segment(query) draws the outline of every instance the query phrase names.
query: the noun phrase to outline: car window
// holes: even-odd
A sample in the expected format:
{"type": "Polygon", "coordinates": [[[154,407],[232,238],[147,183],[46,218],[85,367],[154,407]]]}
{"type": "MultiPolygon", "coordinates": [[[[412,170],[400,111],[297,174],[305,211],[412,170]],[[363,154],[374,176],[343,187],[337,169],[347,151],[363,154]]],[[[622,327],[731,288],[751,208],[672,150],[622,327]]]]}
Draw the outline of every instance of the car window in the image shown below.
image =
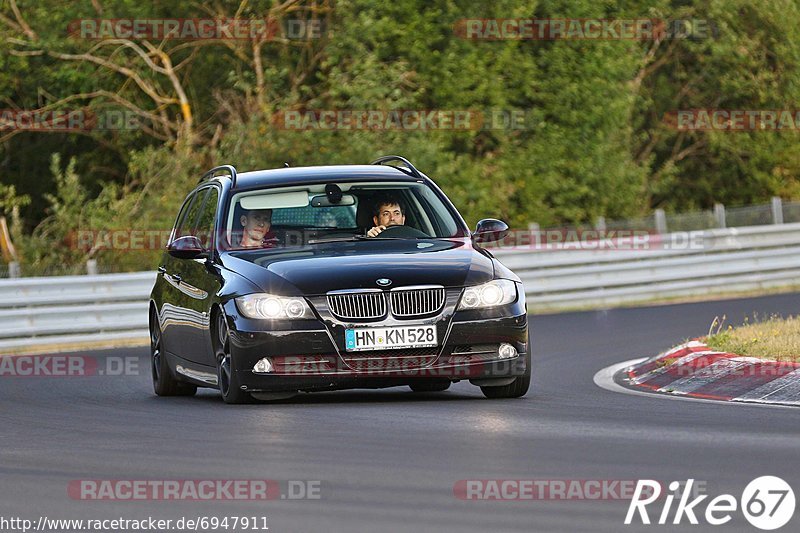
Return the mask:
{"type": "Polygon", "coordinates": [[[194,193],[189,196],[185,200],[177,217],[173,229],[173,239],[177,239],[180,235],[179,231],[185,220],[188,212],[196,197],[196,193],[194,193]]]}
{"type": "Polygon", "coordinates": [[[185,215],[179,223],[175,236],[177,238],[195,234],[196,224],[205,198],[209,190],[207,187],[196,192],[186,210],[185,215]]]}
{"type": "Polygon", "coordinates": [[[200,240],[204,248],[208,248],[213,234],[218,202],[218,191],[216,187],[211,187],[205,198],[205,201],[200,212],[200,216],[195,234],[200,240]]]}
{"type": "Polygon", "coordinates": [[[404,229],[386,234],[385,238],[444,238],[460,236],[462,231],[452,212],[432,189],[424,183],[394,182],[366,182],[346,182],[337,184],[348,200],[344,205],[330,205],[311,198],[325,198],[325,188],[330,182],[240,192],[231,197],[225,221],[225,233],[232,248],[241,248],[241,242],[235,237],[243,233],[242,220],[248,221],[246,214],[256,212],[269,222],[261,228],[254,227],[254,234],[263,240],[263,246],[246,246],[255,247],[284,248],[311,245],[327,240],[355,240],[366,237],[367,231],[373,226],[377,202],[394,199],[402,205],[404,216],[404,229]]]}
{"type": "Polygon", "coordinates": [[[423,197],[419,199],[420,205],[425,211],[431,225],[435,228],[434,232],[446,235],[455,235],[458,231],[458,225],[434,191],[428,187],[421,187],[413,190],[414,194],[423,197]]]}

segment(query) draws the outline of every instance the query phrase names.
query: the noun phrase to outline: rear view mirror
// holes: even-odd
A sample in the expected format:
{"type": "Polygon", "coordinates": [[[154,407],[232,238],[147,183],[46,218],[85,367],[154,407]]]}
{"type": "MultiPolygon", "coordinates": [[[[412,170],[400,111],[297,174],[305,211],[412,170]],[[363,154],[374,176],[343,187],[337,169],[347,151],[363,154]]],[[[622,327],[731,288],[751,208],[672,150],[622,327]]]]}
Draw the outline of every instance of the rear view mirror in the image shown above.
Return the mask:
{"type": "Polygon", "coordinates": [[[175,239],[167,247],[168,253],[174,257],[181,259],[193,259],[203,257],[207,254],[198,237],[191,235],[175,239]]]}
{"type": "Polygon", "coordinates": [[[341,199],[338,203],[333,203],[327,195],[317,195],[311,198],[311,203],[313,207],[325,207],[348,206],[356,205],[355,195],[349,194],[342,194],[341,199]]]}

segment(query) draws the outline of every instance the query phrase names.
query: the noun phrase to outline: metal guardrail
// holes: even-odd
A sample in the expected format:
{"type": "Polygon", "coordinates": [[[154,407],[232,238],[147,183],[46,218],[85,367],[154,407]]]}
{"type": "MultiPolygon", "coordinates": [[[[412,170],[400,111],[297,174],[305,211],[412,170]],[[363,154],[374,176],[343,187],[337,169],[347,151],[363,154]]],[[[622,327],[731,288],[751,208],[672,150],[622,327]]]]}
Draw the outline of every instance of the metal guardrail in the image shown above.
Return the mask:
{"type": "Polygon", "coordinates": [[[40,347],[96,344],[103,343],[126,343],[146,340],[148,336],[147,300],[156,275],[153,271],[140,273],[45,277],[41,278],[23,278],[0,280],[0,353],[24,351],[26,347],[35,346],[40,347]]]}
{"type": "MultiPolygon", "coordinates": [[[[591,250],[569,249],[570,245],[562,245],[563,249],[535,250],[495,250],[495,255],[523,279],[530,311],[535,312],[576,308],[594,308],[689,296],[701,296],[800,284],[800,223],[697,231],[682,235],[696,241],[702,246],[671,249],[659,247],[657,239],[650,250],[623,250],[610,248],[591,250]]],[[[670,235],[664,235],[664,242],[670,243],[670,235]]]]}
{"type": "MultiPolygon", "coordinates": [[[[567,244],[554,249],[497,249],[492,252],[524,281],[530,312],[538,312],[576,308],[594,308],[686,296],[700,296],[736,291],[745,291],[800,284],[800,223],[785,224],[699,231],[687,234],[702,246],[670,249],[659,244],[672,242],[672,235],[657,236],[653,248],[645,250],[606,248],[576,250],[567,244]]],[[[0,353],[19,351],[31,346],[59,346],[101,342],[147,341],[147,297],[156,277],[154,272],[137,273],[14,279],[0,280],[0,353]]],[[[612,245],[610,241],[596,244],[612,245]]]]}

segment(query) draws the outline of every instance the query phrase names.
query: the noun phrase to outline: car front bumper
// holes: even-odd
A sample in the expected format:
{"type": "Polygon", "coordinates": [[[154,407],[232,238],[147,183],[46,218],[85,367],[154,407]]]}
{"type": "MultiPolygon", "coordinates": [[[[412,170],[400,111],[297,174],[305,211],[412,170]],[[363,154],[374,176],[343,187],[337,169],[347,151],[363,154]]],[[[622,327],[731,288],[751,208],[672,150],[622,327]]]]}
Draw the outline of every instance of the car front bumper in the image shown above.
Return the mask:
{"type": "Polygon", "coordinates": [[[269,324],[244,318],[228,309],[228,317],[234,316],[231,326],[231,354],[241,387],[250,392],[315,391],[360,388],[379,388],[413,384],[424,380],[455,381],[467,379],[476,384],[502,385],[525,373],[530,361],[527,316],[524,303],[517,302],[497,309],[456,312],[427,322],[438,326],[440,343],[436,348],[349,353],[343,349],[343,326],[315,320],[269,324]],[[512,345],[517,353],[516,357],[501,359],[496,349],[503,343],[512,345]],[[270,372],[256,373],[252,368],[263,358],[268,358],[273,364],[270,372]],[[352,355],[359,355],[359,365],[353,364],[352,355]]]}

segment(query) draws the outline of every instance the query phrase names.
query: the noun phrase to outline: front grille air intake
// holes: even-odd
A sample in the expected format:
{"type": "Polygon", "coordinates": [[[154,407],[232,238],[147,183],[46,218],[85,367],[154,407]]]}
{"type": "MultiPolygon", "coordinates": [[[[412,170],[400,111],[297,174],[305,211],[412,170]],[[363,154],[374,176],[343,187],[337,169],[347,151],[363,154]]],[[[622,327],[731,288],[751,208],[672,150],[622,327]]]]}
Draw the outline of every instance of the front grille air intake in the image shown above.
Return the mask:
{"type": "Polygon", "coordinates": [[[387,304],[390,299],[392,316],[402,319],[429,316],[437,313],[443,308],[445,300],[445,289],[440,286],[416,286],[396,288],[388,292],[377,289],[357,289],[337,291],[333,291],[327,294],[328,307],[335,317],[346,320],[361,320],[384,318],[389,310],[387,304]]]}
{"type": "Polygon", "coordinates": [[[373,290],[350,291],[342,293],[328,293],[327,298],[328,304],[332,314],[341,319],[371,319],[380,318],[386,315],[386,300],[383,291],[377,289],[373,290]]]}
{"type": "Polygon", "coordinates": [[[390,291],[392,313],[395,317],[402,318],[430,315],[436,313],[443,307],[445,299],[445,289],[442,287],[420,287],[416,288],[401,288],[390,291]]]}

